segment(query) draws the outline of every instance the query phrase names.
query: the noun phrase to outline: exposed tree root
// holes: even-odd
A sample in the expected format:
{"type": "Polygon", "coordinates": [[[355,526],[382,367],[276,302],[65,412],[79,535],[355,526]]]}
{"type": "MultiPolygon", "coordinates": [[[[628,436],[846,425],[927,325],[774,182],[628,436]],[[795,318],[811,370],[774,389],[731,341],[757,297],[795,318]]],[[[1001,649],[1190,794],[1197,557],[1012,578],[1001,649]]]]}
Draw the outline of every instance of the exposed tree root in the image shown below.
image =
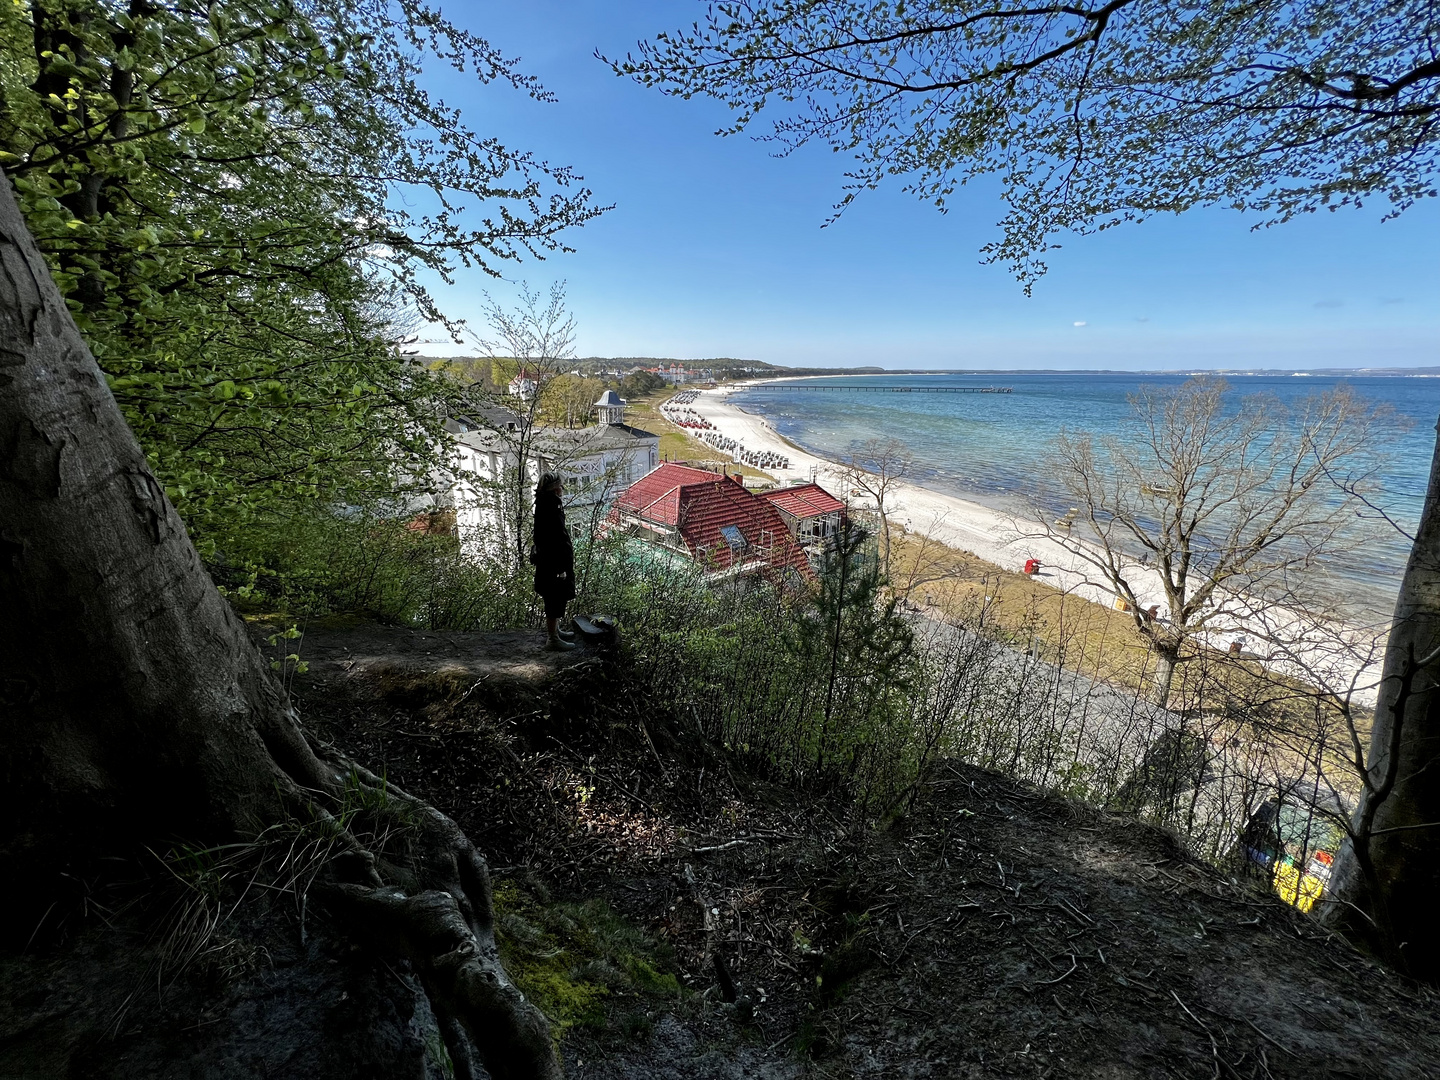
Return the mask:
{"type": "MultiPolygon", "coordinates": [[[[457,1028],[463,1030],[494,1080],[561,1077],[561,1069],[546,1019],[509,980],[501,965],[493,934],[493,898],[487,863],[457,825],[438,810],[398,789],[362,767],[349,763],[352,777],[372,796],[392,803],[396,814],[410,818],[418,835],[419,849],[410,890],[389,883],[340,883],[325,889],[337,912],[347,915],[382,947],[413,962],[442,1024],[442,1032],[456,1066],[470,1058],[470,1047],[461,1044],[457,1028]]],[[[382,860],[375,868],[375,876],[384,879],[387,866],[382,860]]]]}
{"type": "MultiPolygon", "coordinates": [[[[491,935],[464,917],[454,896],[442,890],[430,890],[409,897],[400,889],[339,884],[325,891],[335,898],[335,907],[348,915],[386,948],[412,961],[438,1015],[458,1023],[478,1051],[487,1070],[497,1080],[539,1077],[558,1078],[561,1074],[545,1019],[505,977],[491,935]]],[[[469,1058],[469,1048],[459,1042],[453,1022],[441,1024],[453,1062],[469,1058]]]]}

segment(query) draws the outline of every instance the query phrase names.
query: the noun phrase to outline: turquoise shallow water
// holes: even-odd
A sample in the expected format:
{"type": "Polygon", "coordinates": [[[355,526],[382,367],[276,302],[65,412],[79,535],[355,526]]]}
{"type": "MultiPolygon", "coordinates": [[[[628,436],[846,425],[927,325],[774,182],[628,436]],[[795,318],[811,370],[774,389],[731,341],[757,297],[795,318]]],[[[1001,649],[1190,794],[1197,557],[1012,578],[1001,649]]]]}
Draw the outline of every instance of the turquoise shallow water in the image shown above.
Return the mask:
{"type": "MultiPolygon", "coordinates": [[[[886,376],[826,379],[825,386],[1009,386],[1013,394],[866,393],[859,390],[816,392],[788,389],[784,383],[760,385],[737,392],[731,400],[743,409],[765,416],[780,434],[812,452],[831,458],[856,451],[871,438],[901,440],[916,458],[920,483],[992,505],[1012,505],[1026,497],[1042,495],[1045,454],[1060,430],[1123,434],[1132,422],[1127,396],[1142,385],[1177,386],[1186,380],[1184,375],[1003,373],[886,376]]],[[[1287,406],[1343,381],[1366,400],[1389,405],[1412,426],[1387,447],[1380,477],[1384,491],[1377,503],[1410,532],[1419,517],[1435,442],[1435,421],[1440,412],[1440,379],[1424,377],[1226,376],[1236,396],[1267,392],[1287,406]]],[[[1409,541],[1393,532],[1332,569],[1338,586],[1347,594],[1367,593],[1373,603],[1377,588],[1394,595],[1409,549],[1409,541]]]]}

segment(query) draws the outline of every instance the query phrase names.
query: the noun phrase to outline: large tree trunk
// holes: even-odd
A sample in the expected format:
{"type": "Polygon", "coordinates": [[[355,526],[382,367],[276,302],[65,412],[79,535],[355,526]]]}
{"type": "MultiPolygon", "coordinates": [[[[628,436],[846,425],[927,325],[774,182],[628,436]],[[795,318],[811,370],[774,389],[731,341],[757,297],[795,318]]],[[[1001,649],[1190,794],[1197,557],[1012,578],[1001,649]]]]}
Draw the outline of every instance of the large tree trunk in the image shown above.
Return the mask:
{"type": "Polygon", "coordinates": [[[1404,576],[1386,651],[1376,716],[1366,762],[1368,775],[1361,801],[1352,822],[1353,838],[1344,845],[1333,875],[1325,919],[1409,974],[1432,982],[1440,978],[1440,823],[1440,643],[1440,446],[1438,442],[1420,524],[1404,576]]]}
{"type": "MultiPolygon", "coordinates": [[[[0,875],[12,891],[23,881],[39,894],[64,865],[181,839],[200,844],[250,838],[281,820],[334,822],[351,786],[378,783],[348,762],[323,756],[310,746],[266,664],[204,570],[183,526],[127,426],[24,225],[6,177],[0,197],[0,751],[4,764],[0,802],[0,875]]],[[[403,890],[387,877],[385,865],[351,839],[327,881],[333,904],[381,941],[414,961],[440,1014],[464,1026],[496,1078],[559,1075],[546,1023],[505,978],[491,937],[489,885],[485,865],[451,821],[391,787],[388,796],[407,805],[429,841],[422,864],[405,868],[403,890]]]]}

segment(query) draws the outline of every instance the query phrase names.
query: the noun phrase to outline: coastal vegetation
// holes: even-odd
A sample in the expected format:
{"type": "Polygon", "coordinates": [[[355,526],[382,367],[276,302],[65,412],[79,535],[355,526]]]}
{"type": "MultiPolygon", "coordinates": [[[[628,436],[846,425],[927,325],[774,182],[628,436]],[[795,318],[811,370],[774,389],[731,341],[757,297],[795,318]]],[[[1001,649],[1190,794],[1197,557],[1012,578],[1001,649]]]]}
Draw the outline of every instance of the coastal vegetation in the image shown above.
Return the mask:
{"type": "Polygon", "coordinates": [[[900,440],[875,438],[866,441],[860,448],[842,459],[843,479],[853,492],[858,492],[872,504],[878,521],[877,532],[882,570],[888,580],[892,570],[891,551],[892,526],[888,515],[893,491],[914,469],[913,455],[900,440]]]}
{"type": "MultiPolygon", "coordinates": [[[[1352,736],[1369,737],[1371,711],[1317,683],[1277,669],[1248,649],[1238,653],[1195,641],[1171,686],[1166,710],[1149,707],[1157,684],[1153,649],[1129,613],[1083,599],[1027,574],[1006,571],[922,536],[906,535],[896,538],[896,588],[912,580],[911,601],[986,638],[992,646],[1027,658],[1010,690],[1024,705],[1011,720],[1012,739],[996,739],[997,720],[1007,709],[1001,692],[968,737],[990,743],[980,760],[1009,772],[1013,761],[1029,761],[1021,776],[1088,801],[1125,806],[1174,828],[1210,860],[1236,855],[1235,839],[1266,801],[1276,799],[1300,813],[1314,837],[1301,845],[1312,849],[1334,843],[1347,826],[1340,806],[1353,806],[1363,786],[1350,755],[1352,736]],[[1086,757],[1084,726],[1092,723],[1099,742],[1122,756],[1137,745],[1158,748],[1157,760],[1147,761],[1143,753],[1116,767],[1096,768],[1086,757]],[[1215,798],[1228,788],[1235,801],[1226,806],[1215,798]]],[[[980,673],[976,681],[1004,687],[1004,681],[980,673]]]]}
{"type": "Polygon", "coordinates": [[[406,362],[394,346],[416,320],[442,316],[426,283],[458,263],[494,269],[524,253],[563,250],[561,233],[600,212],[576,176],[477,134],[416,81],[421,64],[433,60],[524,95],[546,96],[536,81],[512,70],[488,43],[455,28],[422,4],[259,3],[127,5],[70,1],[7,4],[0,13],[0,158],[30,230],[160,482],[212,563],[239,534],[314,504],[373,502],[434,465],[448,388],[406,362]],[[486,207],[465,226],[458,209],[486,207]]]}
{"type": "MultiPolygon", "coordinates": [[[[546,93],[480,40],[418,3],[119,4],[104,0],[9,4],[0,12],[0,702],[6,783],[0,856],[11,884],[4,1052],[39,1074],[95,1075],[119,1063],[133,998],[156,1029],[202,1042],[225,995],[271,993],[256,977],[269,963],[308,973],[265,1000],[296,1011],[323,1000],[332,1011],[295,1026],[282,1061],[323,1033],[316,1076],[386,1070],[351,1058],[349,1041],[416,1075],[559,1076],[561,1041],[583,1031],[643,1034],[662,998],[703,1010],[709,995],[753,1051],[763,987],[736,985],[726,957],[762,947],[794,998],[780,1041],[822,1057],[841,1040],[834,1011],[877,965],[917,970],[929,936],[990,1003],[1005,992],[1008,1015],[1069,1024],[1084,1004],[1059,1000],[1072,976],[1133,1010],[1158,959],[1123,931],[1137,891],[1165,912],[1168,941],[1246,932],[1234,926],[1236,908],[1260,911],[1285,932],[1259,937],[1266,961],[1300,955],[1307,978],[1322,979],[1322,953],[1293,914],[1261,894],[1343,834],[1344,929],[1391,966],[1434,979],[1437,477],[1433,480],[1373,714],[1318,676],[1275,669],[1200,641],[1184,622],[1192,652],[1161,676],[1154,636],[1133,616],[1105,612],[901,533],[886,517],[884,480],[906,469],[893,447],[851,462],[857,485],[870,485],[883,512],[855,513],[808,584],[739,578],[717,584],[692,562],[643,558],[621,537],[590,530],[577,547],[578,606],[614,615],[622,629],[609,651],[566,662],[536,657],[523,467],[492,479],[505,498],[506,535],[489,551],[462,550],[445,508],[415,499],[454,471],[446,424],[499,402],[519,421],[511,444],[522,462],[543,423],[576,424],[597,373],[580,367],[562,288],[491,306],[484,370],[417,363],[407,354],[412,320],[444,318],[424,281],[561,249],[562,231],[599,213],[577,178],[473,132],[416,80],[426,58],[536,97],[546,93]],[[672,946],[583,892],[623,865],[625,890],[672,946]],[[1088,913],[1061,876],[1101,889],[1103,859],[1127,879],[1088,913]],[[740,880],[722,909],[701,859],[733,857],[740,880]],[[338,634],[311,682],[309,625],[338,634]],[[988,998],[985,950],[1005,955],[1011,971],[988,998]],[[127,981],[95,1011],[85,995],[121,969],[127,981]],[[495,883],[476,840],[504,850],[506,878],[495,883]],[[1061,818],[1105,842],[1045,834],[1061,818]],[[552,896],[531,862],[578,891],[552,896]],[[543,383],[527,398],[508,383],[539,370],[543,383]],[[1167,865],[1185,902],[1145,873],[1167,865]],[[1128,964],[1114,989],[1105,950],[1128,964]]],[[[1278,446],[1273,461],[1317,462],[1339,494],[1305,519],[1324,539],[1338,523],[1327,514],[1364,494],[1363,474],[1332,476],[1331,435],[1278,446]]],[[[1382,973],[1346,953],[1346,1001],[1369,995],[1389,1009],[1422,1011],[1382,973]]],[[[1429,75],[1364,80],[1384,121],[1429,75]]],[[[1170,990],[1219,1075],[1223,1053],[1215,1032],[1170,990]]],[[[1203,408],[1178,416],[1180,449],[1203,448],[1203,408]]],[[[1373,1026],[1377,1044],[1399,1047],[1404,1025],[1387,1012],[1373,1026]]],[[[1320,474],[1300,470],[1287,508],[1324,489],[1320,474]]],[[[1274,519],[1275,472],[1246,491],[1274,519]]],[[[1263,1051],[1225,1045],[1230,1057],[1270,1072],[1263,1051]]],[[[1097,476],[1115,461],[1067,445],[1097,476]]],[[[155,1050],[158,1076],[191,1042],[155,1050]]]]}
{"type": "Polygon", "coordinates": [[[1191,640],[1214,627],[1259,637],[1275,647],[1303,653],[1305,635],[1318,619],[1344,617],[1338,609],[1328,609],[1310,575],[1371,540],[1379,518],[1367,520],[1382,452],[1395,422],[1390,412],[1365,405],[1345,386],[1301,403],[1293,416],[1274,398],[1258,394],[1230,402],[1224,380],[1200,377],[1172,389],[1141,388],[1131,401],[1136,436],[1095,438],[1089,432],[1060,433],[1048,470],[1061,500],[1075,505],[1057,522],[1037,504],[1032,515],[1045,526],[1042,535],[1090,569],[1112,589],[1155,654],[1155,701],[1167,703],[1175,669],[1191,640]],[[1164,604],[1148,604],[1151,578],[1158,579],[1164,604]]]}
{"type": "MultiPolygon", "coordinates": [[[[604,698],[648,739],[703,746],[717,764],[818,798],[850,831],[901,820],[924,796],[935,761],[965,760],[1098,805],[1126,810],[1177,829],[1194,851],[1238,871],[1250,864],[1236,838],[1302,859],[1319,849],[1345,811],[1315,797],[1327,785],[1343,798],[1364,784],[1341,757],[1348,733],[1303,684],[1274,679],[1261,668],[1202,653],[1184,672],[1180,707],[1168,712],[1079,674],[1086,649],[1068,663],[1063,630],[1041,648],[1039,619],[1000,618],[1004,599],[984,588],[931,624],[906,616],[897,582],[910,570],[892,551],[892,578],[883,575],[876,536],[857,529],[845,537],[815,592],[704,587],[698,568],[637,562],[617,540],[594,540],[577,554],[582,606],[614,613],[625,628],[624,663],[612,673],[604,698]],[[1268,804],[1309,810],[1302,837],[1249,830],[1268,804]]],[[[402,624],[469,631],[524,623],[531,600],[525,573],[507,554],[487,563],[460,553],[452,538],[410,530],[398,521],[333,514],[316,520],[317,534],[293,537],[282,554],[305,559],[306,573],[277,574],[269,596],[258,586],[249,601],[277,603],[301,618],[361,609],[402,624]]],[[[323,811],[350,828],[337,834],[346,850],[354,842],[402,875],[415,852],[404,839],[427,812],[355,762],[311,749],[260,670],[234,669],[252,661],[228,612],[209,600],[202,638],[180,623],[163,631],[174,654],[154,685],[213,692],[177,672],[199,670],[257,688],[265,741],[284,748],[285,765],[268,762],[268,750],[242,749],[256,772],[246,811],[281,824],[323,811]],[[297,781],[335,801],[335,811],[283,798],[297,781]],[[279,805],[267,807],[266,784],[278,784],[279,805]],[[220,633],[223,658],[202,647],[220,633]]],[[[132,573],[159,571],[196,593],[179,599],[154,583],[153,619],[188,619],[210,587],[196,566],[177,575],[187,543],[177,518],[135,517],[125,488],[118,509],[98,513],[90,502],[77,511],[98,521],[132,521],[148,551],[156,533],[174,554],[131,561],[132,573]]],[[[340,919],[401,943],[402,953],[434,966],[421,946],[430,930],[419,912],[369,900],[376,885],[335,866],[314,879],[340,919]]],[[[581,975],[579,961],[559,970],[510,941],[504,950],[560,1019],[596,1025],[600,983],[581,975]]],[[[506,1054],[522,1054],[521,1075],[550,1068],[536,1046],[533,1016],[520,1012],[505,1044],[468,1036],[501,1072],[506,1054]]],[[[420,879],[472,898],[476,922],[445,931],[472,935],[486,954],[483,871],[472,866],[469,886],[420,861],[420,879]]],[[[126,806],[126,786],[143,776],[150,791],[175,790],[162,765],[129,763],[113,774],[113,805],[126,806]]],[[[67,674],[55,687],[79,687],[92,708],[117,690],[89,650],[83,680],[67,674]]],[[[515,1016],[513,1002],[451,997],[460,990],[436,989],[454,1016],[515,1016]]],[[[38,670],[54,666],[62,652],[40,636],[14,652],[38,670]]],[[[423,828],[424,842],[472,858],[464,840],[437,822],[423,828]]],[[[130,823],[111,811],[109,832],[87,838],[99,851],[123,848],[130,823]]],[[[105,621],[93,635],[148,657],[145,642],[105,621]]],[[[72,793],[38,789],[37,798],[90,818],[72,793]]],[[[190,698],[166,706],[178,720],[209,715],[190,698]]],[[[46,457],[36,454],[33,487],[44,493],[46,457]]],[[[67,517],[54,526],[65,536],[87,535],[67,517]]],[[[465,1045],[450,1029],[447,1053],[457,1060],[465,1045]]],[[[51,532],[43,551],[74,553],[51,532]]],[[[219,832],[253,830],[250,820],[220,824],[219,832]]],[[[429,967],[433,979],[462,979],[465,973],[429,967]]],[[[525,917],[497,924],[524,938],[525,917]]],[[[76,620],[48,624],[53,634],[73,634],[76,620]]],[[[150,729],[151,747],[163,747],[175,736],[150,729]]],[[[164,804],[147,812],[163,823],[175,807],[164,804]]],[[[43,523],[29,508],[10,519],[43,523]]],[[[917,574],[911,588],[937,587],[917,574]]],[[[137,834],[157,827],[142,817],[137,834]]],[[[238,730],[226,717],[215,730],[238,730]]]]}
{"type": "Polygon", "coordinates": [[[1429,980],[1440,967],[1440,935],[1430,914],[1440,875],[1435,854],[1437,824],[1440,820],[1440,785],[1435,784],[1433,769],[1440,752],[1440,693],[1434,665],[1440,660],[1440,595],[1436,588],[1440,556],[1440,445],[1437,441],[1422,514],[1384,650],[1384,663],[1374,723],[1367,743],[1359,732],[1351,731],[1351,758],[1363,788],[1358,807],[1346,826],[1348,841],[1336,870],[1335,902],[1324,913],[1327,920],[1401,969],[1429,980]]]}

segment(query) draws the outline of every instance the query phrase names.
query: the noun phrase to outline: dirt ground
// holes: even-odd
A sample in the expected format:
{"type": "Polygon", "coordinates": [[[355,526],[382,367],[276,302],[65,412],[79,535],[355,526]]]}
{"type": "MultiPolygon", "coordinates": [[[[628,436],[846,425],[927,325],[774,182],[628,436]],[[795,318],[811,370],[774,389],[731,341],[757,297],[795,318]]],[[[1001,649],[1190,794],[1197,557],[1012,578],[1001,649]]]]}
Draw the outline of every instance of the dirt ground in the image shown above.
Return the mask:
{"type": "MultiPolygon", "coordinates": [[[[927,776],[907,814],[881,828],[854,828],[840,806],[738,774],[693,732],[642,719],[624,698],[609,661],[595,653],[542,653],[539,634],[436,634],[358,627],[308,634],[300,646],[310,670],[294,679],[296,702],[311,729],[456,818],[489,857],[503,896],[526,896],[532,923],[552,904],[600,903],[634,928],[651,961],[669,970],[644,993],[622,979],[594,992],[604,1009],[562,1032],[567,1071],[573,1077],[1096,1077],[1275,1078],[1440,1076],[1440,999],[1429,989],[1404,983],[1260,888],[1189,860],[1170,835],[1130,819],[1075,805],[959,762],[943,762],[927,776]]],[[[560,989],[603,985],[594,960],[560,989]]]]}

